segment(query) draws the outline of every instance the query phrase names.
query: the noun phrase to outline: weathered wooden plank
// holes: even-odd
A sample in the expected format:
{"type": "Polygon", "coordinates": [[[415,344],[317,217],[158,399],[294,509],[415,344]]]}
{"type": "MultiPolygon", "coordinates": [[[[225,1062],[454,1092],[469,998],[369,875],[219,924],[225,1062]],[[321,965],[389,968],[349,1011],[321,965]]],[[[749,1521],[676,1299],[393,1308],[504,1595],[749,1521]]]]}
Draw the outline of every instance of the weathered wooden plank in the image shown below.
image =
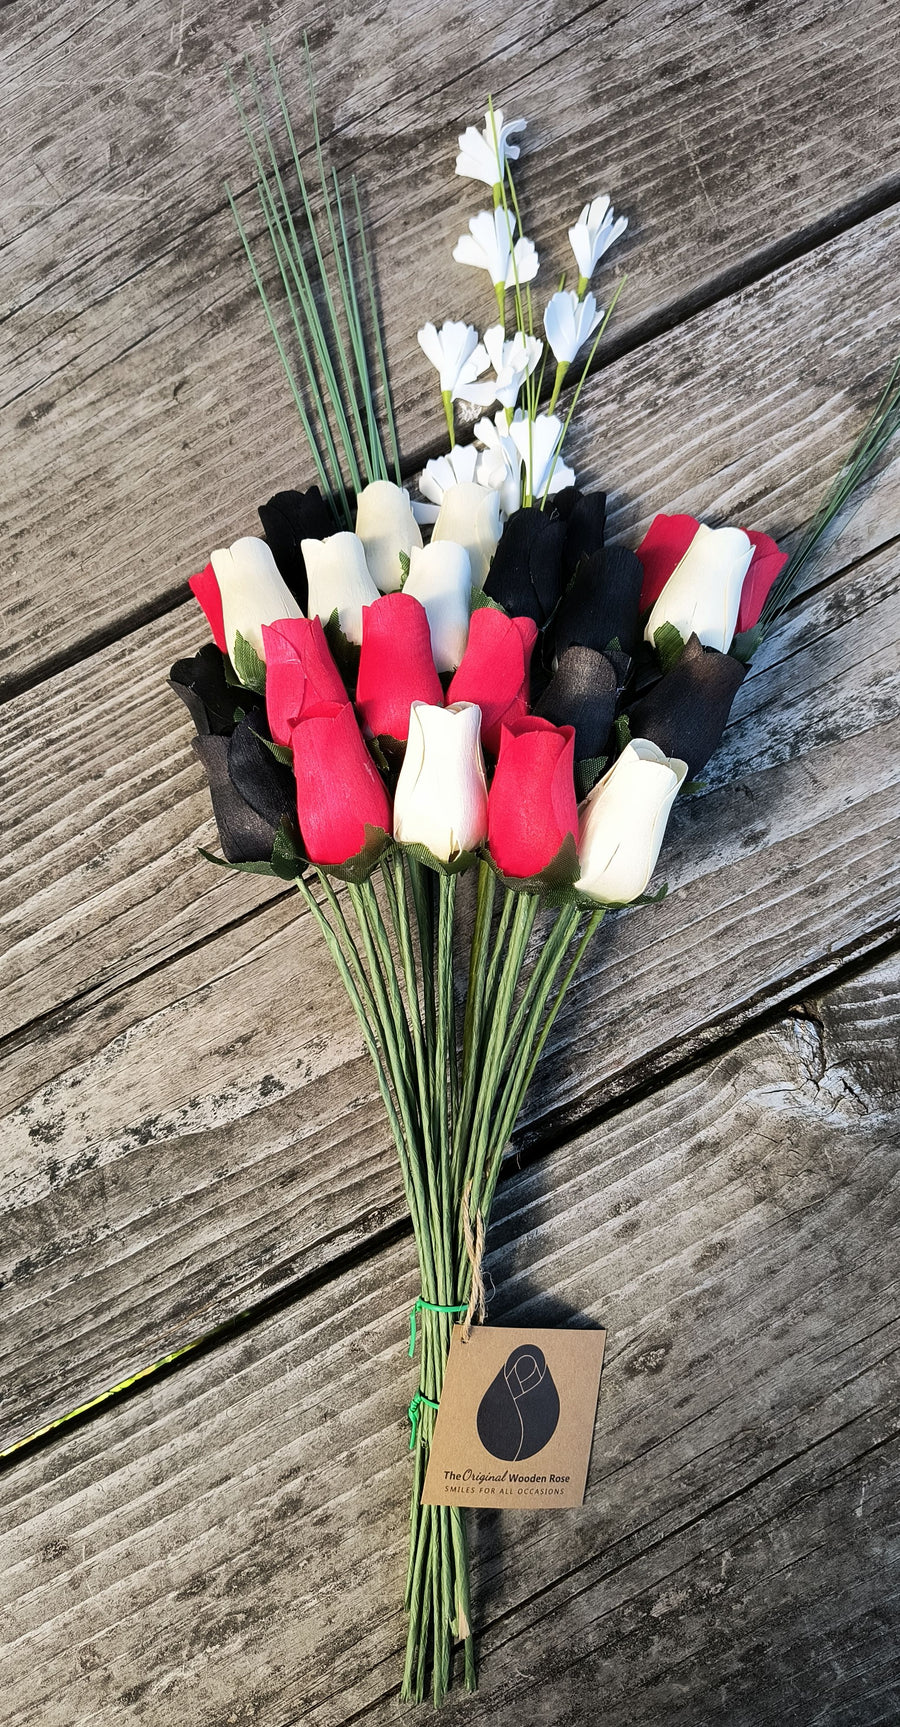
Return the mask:
{"type": "MultiPolygon", "coordinates": [[[[126,0],[91,9],[23,4],[5,16],[0,102],[6,115],[3,376],[8,379],[0,435],[4,476],[4,658],[7,679],[25,678],[170,602],[209,540],[251,529],[255,502],[273,488],[311,474],[221,196],[222,174],[242,175],[245,157],[220,71],[222,59],[253,47],[260,7],[210,0],[199,12],[170,0],[140,29],[126,0]]],[[[529,222],[554,274],[566,260],[565,228],[582,200],[604,181],[632,219],[623,257],[632,275],[617,327],[626,337],[753,273],[897,194],[896,118],[890,101],[899,50],[889,0],[858,8],[800,0],[787,16],[680,0],[662,19],[653,3],[615,15],[596,3],[575,12],[534,3],[493,6],[488,31],[481,9],[458,3],[436,17],[429,4],[391,2],[365,18],[319,4],[308,8],[325,128],[339,166],[357,168],[367,185],[404,446],[409,460],[441,433],[428,371],[413,333],[427,315],[491,316],[480,281],[451,263],[450,247],[479,200],[477,187],[453,181],[454,132],[475,115],[489,83],[497,100],[532,117],[531,141],[546,146],[522,165],[529,222]]],[[[279,50],[297,34],[293,21],[264,7],[279,50]]],[[[839,347],[849,322],[844,302],[835,338],[839,347]]],[[[292,86],[301,104],[302,76],[295,67],[292,86]]]]}
{"type": "MultiPolygon", "coordinates": [[[[170,661],[202,639],[203,626],[192,601],[170,620],[151,625],[6,706],[1,774],[10,787],[0,892],[0,925],[7,951],[0,967],[0,1025],[6,1031],[74,999],[94,999],[270,897],[271,887],[222,881],[196,856],[208,810],[201,771],[186,748],[189,732],[163,680],[170,661]]],[[[785,532],[807,517],[870,406],[896,339],[891,310],[899,219],[882,216],[660,339],[605,371],[585,393],[579,415],[581,463],[594,480],[611,486],[611,532],[634,543],[657,508],[686,508],[715,519],[742,519],[785,532]],[[848,302],[867,311],[849,331],[844,314],[848,302]]],[[[814,573],[818,577],[873,549],[900,532],[900,463],[897,458],[814,573]]]]}
{"type": "MultiPolygon", "coordinates": [[[[605,1324],[610,1337],[586,1507],[562,1516],[478,1514],[475,1529],[475,1590],[483,1653],[480,1695],[450,1702],[446,1719],[639,1727],[838,1723],[888,1726],[900,1703],[897,1678],[897,1296],[894,1273],[898,1219],[896,1063],[883,1064],[900,1013],[900,967],[897,956],[801,1008],[502,1184],[489,1260],[494,1321],[605,1324]]],[[[403,1243],[9,1471],[0,1485],[8,1529],[0,1586],[6,1636],[0,1662],[10,1727],[117,1727],[151,1719],[161,1727],[297,1720],[319,1727],[398,1720],[396,1691],[408,1460],[402,1414],[416,1372],[405,1358],[405,1311],[415,1292],[409,1245],[403,1243]]]]}
{"type": "MultiPolygon", "coordinates": [[[[9,1309],[0,1349],[4,1433],[19,1435],[202,1332],[252,1300],[331,1260],[403,1211],[398,1178],[355,1022],[309,920],[284,898],[242,924],[80,1011],[28,1030],[7,1062],[9,1099],[0,1147],[4,1220],[1,1268],[9,1309]]],[[[755,672],[743,701],[752,711],[755,685],[770,698],[769,722],[738,716],[724,747],[721,781],[677,810],[665,859],[672,890],[666,903],[609,921],[571,997],[530,1101],[520,1143],[562,1134],[582,1118],[895,931],[900,873],[897,814],[900,683],[896,558],[890,550],[863,563],[855,574],[809,598],[784,630],[785,655],[755,672]]]]}

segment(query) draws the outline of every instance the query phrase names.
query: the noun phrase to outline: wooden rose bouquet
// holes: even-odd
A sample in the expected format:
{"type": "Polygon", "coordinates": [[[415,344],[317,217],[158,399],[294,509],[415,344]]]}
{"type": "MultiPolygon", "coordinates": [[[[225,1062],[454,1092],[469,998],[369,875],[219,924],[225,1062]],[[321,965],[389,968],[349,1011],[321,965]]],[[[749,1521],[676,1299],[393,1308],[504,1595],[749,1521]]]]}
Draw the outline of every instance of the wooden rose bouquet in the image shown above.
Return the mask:
{"type": "Polygon", "coordinates": [[[482,337],[466,323],[424,324],[418,341],[438,371],[449,451],[426,465],[413,503],[403,481],[373,276],[357,192],[325,169],[311,89],[318,187],[308,187],[278,71],[268,55],[287,168],[279,158],[259,84],[233,91],[256,167],[265,270],[234,200],[231,206],[303,426],[319,486],[278,494],[259,510],[264,535],[217,550],[191,583],[214,640],[172,668],[171,681],[193,716],[226,864],[292,881],[319,928],[362,1028],[396,1148],[418,1254],[421,1293],[411,1320],[420,1366],[409,1412],[414,1459],[406,1600],[410,1625],[402,1694],[441,1701],[450,1682],[453,1646],[462,1643],[466,1684],[476,1683],[464,1511],[419,1503],[454,1320],[482,1317],[481,1252],[505,1148],[568,986],[607,911],[662,894],[647,895],[673,801],[696,780],[719,741],[750,657],[818,536],[883,446],[898,418],[897,380],[790,562],[766,534],[660,514],[636,551],[605,543],[603,492],[581,492],[561,452],[579,391],[608,320],[590,285],[625,224],[598,195],[569,229],[577,285],[551,294],[538,324],[532,289],[539,257],[523,230],[512,166],[525,123],[493,110],[460,137],[456,173],[482,183],[492,206],[474,215],[453,256],[488,275],[497,315],[482,337]],[[455,403],[483,408],[471,442],[456,443],[455,403]],[[575,360],[581,368],[564,420],[554,411],[575,360]]]}

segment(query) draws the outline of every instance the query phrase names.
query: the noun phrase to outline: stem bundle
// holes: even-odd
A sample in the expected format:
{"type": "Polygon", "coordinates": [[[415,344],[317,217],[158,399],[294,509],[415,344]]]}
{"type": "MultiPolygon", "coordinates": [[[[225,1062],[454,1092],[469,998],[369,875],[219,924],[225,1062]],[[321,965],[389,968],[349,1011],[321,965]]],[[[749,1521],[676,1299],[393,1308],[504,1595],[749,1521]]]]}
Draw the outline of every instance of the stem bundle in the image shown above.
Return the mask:
{"type": "Polygon", "coordinates": [[[402,1696],[421,1701],[429,1684],[437,1707],[450,1685],[454,1644],[463,1644],[465,1684],[474,1689],[475,1667],[465,1520],[460,1507],[422,1506],[421,1496],[449,1350],[454,1315],[467,1309],[474,1268],[465,1235],[487,1225],[502,1159],[536,1064],[578,964],[604,914],[568,905],[556,912],[530,971],[526,959],[539,908],[538,896],[501,887],[487,862],[479,863],[474,924],[468,960],[464,1001],[459,1012],[453,959],[458,876],[435,871],[397,846],[380,861],[380,894],[373,878],[338,895],[326,872],[316,871],[320,894],[302,877],[296,883],[324,936],[359,1020],[387,1112],[415,1235],[422,1292],[419,1386],[411,1405],[414,1463],[406,1595],[409,1624],[402,1696]]]}

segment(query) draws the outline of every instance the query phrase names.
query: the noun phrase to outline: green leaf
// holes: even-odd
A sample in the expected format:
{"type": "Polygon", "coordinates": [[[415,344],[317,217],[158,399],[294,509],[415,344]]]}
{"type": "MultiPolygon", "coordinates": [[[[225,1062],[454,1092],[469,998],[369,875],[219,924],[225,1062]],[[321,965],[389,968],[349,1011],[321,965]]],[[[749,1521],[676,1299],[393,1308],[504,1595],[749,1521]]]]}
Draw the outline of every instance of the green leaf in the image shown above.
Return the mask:
{"type": "Polygon", "coordinates": [[[410,558],[409,554],[401,550],[399,556],[401,571],[401,581],[405,582],[409,574],[410,566],[410,558]]]}
{"type": "Polygon", "coordinates": [[[543,903],[555,905],[574,904],[583,896],[575,896],[574,885],[580,873],[575,840],[572,834],[567,834],[558,852],[542,871],[530,877],[524,878],[508,876],[501,871],[488,852],[482,854],[492,870],[503,885],[512,892],[539,897],[543,903]]]}
{"type": "Polygon", "coordinates": [[[604,756],[585,758],[575,764],[575,783],[577,799],[581,802],[592,789],[601,776],[608,758],[604,756]]]}
{"type": "Polygon", "coordinates": [[[663,622],[654,633],[654,644],[664,675],[675,665],[683,652],[685,644],[680,632],[670,622],[663,622]]]}
{"type": "Polygon", "coordinates": [[[279,763],[289,768],[293,768],[293,752],[289,746],[283,746],[266,737],[254,731],[254,734],[266,747],[279,763]]]}
{"type": "Polygon", "coordinates": [[[276,834],[271,856],[271,872],[282,880],[295,881],[308,866],[308,861],[300,851],[296,843],[295,831],[288,818],[283,817],[276,834]]]}
{"type": "Polygon", "coordinates": [[[684,781],[680,787],[679,796],[691,796],[699,794],[707,789],[707,782],[697,779],[684,781]]]}
{"type": "Polygon", "coordinates": [[[729,650],[730,654],[742,664],[749,665],[754,654],[764,638],[764,632],[761,626],[758,624],[752,628],[736,635],[729,650]]]}
{"type": "Polygon", "coordinates": [[[613,729],[619,753],[623,751],[632,740],[630,724],[627,714],[623,713],[616,718],[613,729]]]}
{"type": "Polygon", "coordinates": [[[265,665],[252,646],[240,633],[236,631],[234,649],[234,669],[242,686],[251,689],[260,696],[265,694],[265,665]]]}
{"type": "Polygon", "coordinates": [[[632,906],[658,904],[665,898],[668,892],[668,883],[663,883],[655,892],[641,894],[633,900],[626,902],[606,902],[598,900],[586,894],[575,891],[573,895],[573,903],[578,903],[586,909],[596,910],[600,908],[611,911],[624,910],[632,906]]]}
{"type": "Polygon", "coordinates": [[[340,864],[330,864],[316,863],[316,868],[340,880],[358,885],[367,880],[381,859],[394,843],[391,837],[382,829],[374,827],[367,823],[365,827],[365,838],[364,845],[357,854],[340,864]]]}
{"type": "Polygon", "coordinates": [[[478,862],[478,856],[472,852],[463,851],[450,860],[439,859],[425,846],[416,842],[400,842],[399,850],[444,877],[454,876],[466,872],[478,862]]]}
{"type": "Polygon", "coordinates": [[[200,846],[199,852],[206,860],[221,867],[245,873],[251,873],[261,875],[271,875],[275,873],[270,862],[262,861],[233,862],[210,852],[200,846]]]}
{"type": "Polygon", "coordinates": [[[472,588],[470,599],[470,613],[480,609],[488,608],[503,612],[504,608],[481,589],[472,588]]]}

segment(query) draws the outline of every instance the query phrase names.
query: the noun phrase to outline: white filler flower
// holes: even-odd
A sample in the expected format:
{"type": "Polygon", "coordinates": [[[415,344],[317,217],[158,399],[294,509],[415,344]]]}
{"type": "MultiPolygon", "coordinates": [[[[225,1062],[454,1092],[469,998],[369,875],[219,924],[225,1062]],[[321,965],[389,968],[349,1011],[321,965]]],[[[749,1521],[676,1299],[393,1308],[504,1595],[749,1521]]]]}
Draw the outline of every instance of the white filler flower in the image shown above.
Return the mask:
{"type": "Polygon", "coordinates": [[[485,331],[484,347],[496,374],[495,378],[468,384],[459,392],[465,399],[480,406],[488,406],[497,401],[510,410],[515,408],[522,387],[539,362],[543,349],[541,340],[517,331],[512,339],[507,340],[502,325],[496,325],[485,331]]]}
{"type": "Polygon", "coordinates": [[[461,236],[453,252],[455,261],[486,270],[496,290],[503,290],[513,286],[517,278],[520,284],[532,281],[538,270],[538,255],[532,242],[524,237],[514,240],[516,224],[514,217],[500,206],[492,212],[481,212],[469,220],[469,233],[461,236]]]}
{"type": "Polygon", "coordinates": [[[667,757],[652,741],[638,739],[632,740],[581,806],[578,853],[581,869],[578,889],[605,904],[628,904],[645,890],[655,868],[672,804],[688,770],[685,761],[667,757]]]}
{"type": "Polygon", "coordinates": [[[600,195],[584,206],[575,225],[568,230],[568,237],[579,268],[581,284],[587,284],[600,258],[627,228],[627,217],[616,218],[608,196],[600,195]]]}
{"type": "Polygon", "coordinates": [[[394,837],[399,841],[424,845],[435,856],[448,862],[463,852],[475,851],[487,835],[487,786],[480,740],[481,710],[475,703],[455,703],[445,709],[414,701],[411,705],[408,742],[395,793],[394,806],[394,837]]]}
{"type": "Polygon", "coordinates": [[[339,627],[348,640],[360,646],[362,640],[362,608],[379,599],[379,592],[371,576],[361,540],[353,533],[342,531],[322,540],[305,539],[300,542],[309,585],[309,616],[317,615],[325,624],[337,610],[339,627]]]}
{"type": "Polygon", "coordinates": [[[418,342],[426,356],[439,372],[441,394],[448,393],[453,400],[466,395],[465,386],[473,383],[488,366],[489,356],[484,346],[479,342],[476,328],[463,322],[446,320],[439,330],[430,322],[417,332],[418,342]]]}
{"type": "Polygon", "coordinates": [[[544,327],[549,345],[558,363],[566,365],[572,362],[604,316],[604,309],[598,309],[594,295],[589,292],[582,301],[575,291],[557,291],[549,300],[544,315],[544,327]]]}
{"type": "Polygon", "coordinates": [[[457,175],[478,180],[490,187],[502,185],[507,160],[517,160],[520,153],[518,145],[509,141],[513,134],[525,130],[526,121],[520,118],[505,123],[502,109],[486,110],[484,128],[480,133],[475,126],[470,126],[458,137],[459,151],[454,169],[457,175]]]}
{"type": "Polygon", "coordinates": [[[563,423],[556,414],[543,413],[530,420],[524,415],[517,413],[508,430],[518,450],[525,469],[525,492],[537,503],[550,486],[548,496],[575,483],[575,472],[555,454],[563,429],[563,423]]]}
{"type": "Polygon", "coordinates": [[[682,559],[669,578],[652,608],[645,630],[645,639],[652,644],[657,630],[665,623],[673,625],[685,642],[693,632],[703,645],[727,652],[734,637],[743,582],[753,555],[753,544],[743,530],[731,527],[714,529],[701,523],[682,559]]]}
{"type": "Polygon", "coordinates": [[[275,623],[281,619],[302,617],[303,613],[281,577],[268,544],[257,536],[238,539],[231,547],[214,550],[210,556],[222,602],[223,624],[229,656],[234,664],[236,635],[240,634],[261,659],[265,658],[261,625],[275,623]]]}
{"type": "Polygon", "coordinates": [[[419,479],[419,489],[427,503],[414,502],[413,508],[418,521],[422,523],[432,523],[436,521],[445,492],[457,484],[471,483],[477,479],[478,450],[472,445],[453,445],[447,455],[429,459],[419,479]]]}
{"type": "Polygon", "coordinates": [[[509,434],[505,412],[501,407],[492,419],[485,417],[478,421],[474,428],[475,437],[483,447],[479,452],[474,476],[480,484],[496,490],[499,496],[501,510],[506,517],[517,510],[521,502],[521,477],[522,459],[516,444],[509,434]]]}

